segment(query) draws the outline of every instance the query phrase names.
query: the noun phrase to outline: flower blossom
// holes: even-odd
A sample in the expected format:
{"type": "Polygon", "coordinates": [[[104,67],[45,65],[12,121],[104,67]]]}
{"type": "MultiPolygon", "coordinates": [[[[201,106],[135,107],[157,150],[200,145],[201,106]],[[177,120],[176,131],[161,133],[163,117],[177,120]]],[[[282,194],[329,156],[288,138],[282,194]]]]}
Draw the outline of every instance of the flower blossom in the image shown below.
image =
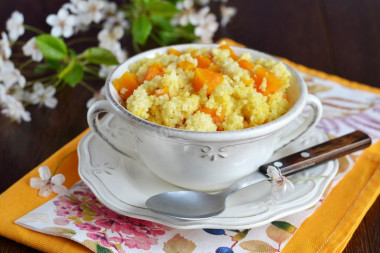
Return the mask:
{"type": "Polygon", "coordinates": [[[193,25],[197,25],[199,23],[198,19],[197,14],[194,8],[194,4],[193,0],[184,0],[183,2],[179,2],[176,4],[176,8],[182,12],[178,14],[173,17],[172,21],[172,25],[177,26],[179,25],[184,26],[188,25],[189,23],[193,25]]]}
{"type": "Polygon", "coordinates": [[[12,17],[8,19],[6,23],[6,29],[8,30],[9,36],[12,41],[16,41],[19,37],[20,36],[24,34],[25,30],[23,25],[24,19],[24,18],[23,14],[17,11],[14,11],[11,16],[12,17]]]}
{"type": "Polygon", "coordinates": [[[0,66],[2,66],[2,63],[11,56],[12,51],[11,50],[7,34],[4,32],[2,32],[2,37],[0,41],[0,66]]]}
{"type": "Polygon", "coordinates": [[[213,13],[209,13],[210,9],[208,6],[201,9],[198,14],[199,24],[200,25],[196,27],[194,32],[196,36],[199,36],[202,43],[212,43],[212,38],[214,34],[218,28],[218,22],[216,21],[216,17],[213,13]]]}
{"type": "Polygon", "coordinates": [[[98,23],[103,19],[105,14],[104,9],[106,6],[106,2],[101,0],[90,0],[86,1],[79,1],[77,4],[78,11],[79,11],[83,18],[84,23],[89,24],[92,22],[98,23]]]}
{"type": "Polygon", "coordinates": [[[0,70],[0,81],[4,83],[5,86],[8,90],[11,86],[16,85],[20,87],[24,87],[26,83],[26,79],[25,78],[18,69],[14,67],[14,64],[10,61],[4,61],[0,70]]]}
{"type": "Polygon", "coordinates": [[[223,4],[220,6],[221,16],[221,26],[226,26],[230,21],[233,16],[235,16],[237,11],[236,8],[232,7],[227,7],[227,6],[223,4]]]}
{"type": "Polygon", "coordinates": [[[110,75],[115,68],[117,66],[110,66],[104,65],[100,65],[99,76],[99,77],[106,78],[110,75]]]}
{"type": "MultiPolygon", "coordinates": [[[[87,108],[89,108],[92,104],[96,102],[97,101],[106,99],[105,98],[105,86],[104,86],[99,90],[101,91],[96,92],[92,98],[88,100],[86,104],[87,108]]],[[[110,66],[101,65],[102,67],[104,66],[106,68],[108,67],[115,68],[115,66],[110,66]]],[[[100,76],[100,73],[99,74],[100,76]]]]}
{"type": "Polygon", "coordinates": [[[202,6],[208,5],[210,2],[210,0],[198,0],[198,3],[202,6]]]}
{"type": "Polygon", "coordinates": [[[48,15],[48,16],[46,20],[47,23],[52,26],[51,35],[58,37],[62,36],[66,38],[67,38],[73,35],[74,31],[74,26],[76,25],[77,21],[75,16],[74,15],[70,15],[67,9],[63,8],[58,11],[57,15],[53,14],[48,15]]]}
{"type": "MultiPolygon", "coordinates": [[[[3,97],[1,102],[3,107],[4,107],[1,112],[3,114],[7,116],[13,120],[19,123],[23,120],[25,121],[29,121],[31,120],[30,113],[26,111],[22,103],[14,97],[10,95],[0,95],[3,96],[3,97]]],[[[4,93],[4,91],[1,92],[4,93]]]]}
{"type": "Polygon", "coordinates": [[[57,174],[51,177],[51,173],[49,167],[45,166],[43,166],[38,169],[40,177],[41,178],[34,178],[36,177],[31,178],[30,183],[31,188],[39,189],[39,195],[43,197],[47,197],[52,193],[50,192],[54,192],[60,195],[65,193],[67,192],[67,188],[61,184],[65,181],[65,176],[61,174],[57,174]]]}
{"type": "Polygon", "coordinates": [[[118,26],[111,29],[104,29],[100,31],[98,35],[98,39],[100,42],[99,46],[106,49],[111,50],[112,50],[117,47],[120,47],[120,45],[119,41],[122,37],[124,33],[124,31],[122,27],[118,26]]]}
{"type": "Polygon", "coordinates": [[[53,97],[56,91],[55,87],[51,86],[44,88],[43,84],[39,82],[38,82],[33,85],[33,91],[30,95],[30,98],[27,100],[29,101],[33,104],[37,104],[44,105],[49,108],[55,108],[58,102],[58,100],[54,97],[53,97]]]}
{"type": "Polygon", "coordinates": [[[0,84],[0,105],[4,103],[7,95],[7,90],[5,86],[1,83],[0,84]]]}
{"type": "Polygon", "coordinates": [[[36,43],[35,37],[30,38],[28,41],[22,48],[23,52],[25,56],[31,56],[32,60],[39,62],[43,59],[43,55],[41,51],[39,49],[36,43]]]}
{"type": "Polygon", "coordinates": [[[107,18],[105,22],[104,23],[104,28],[111,29],[114,27],[120,27],[124,29],[128,29],[129,28],[129,24],[127,20],[126,21],[125,16],[123,12],[120,11],[107,18]]]}
{"type": "Polygon", "coordinates": [[[281,172],[277,167],[273,166],[268,166],[267,173],[271,182],[272,197],[276,199],[278,199],[285,195],[285,194],[290,192],[294,190],[294,186],[292,182],[282,175],[281,172]]]}

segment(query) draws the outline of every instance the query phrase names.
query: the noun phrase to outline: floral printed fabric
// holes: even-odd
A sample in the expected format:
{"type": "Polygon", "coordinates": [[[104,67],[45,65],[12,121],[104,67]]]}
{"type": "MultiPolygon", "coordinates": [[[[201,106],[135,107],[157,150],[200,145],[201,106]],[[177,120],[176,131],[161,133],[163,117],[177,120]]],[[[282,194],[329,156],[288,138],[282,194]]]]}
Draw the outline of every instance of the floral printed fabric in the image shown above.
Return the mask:
{"type": "MultiPolygon", "coordinates": [[[[179,230],[155,223],[119,215],[107,208],[98,201],[86,185],[80,182],[73,186],[67,195],[58,196],[17,220],[16,223],[30,229],[49,234],[65,237],[80,243],[95,252],[216,252],[220,253],[229,252],[280,252],[305,219],[312,214],[319,206],[323,204],[324,198],[328,193],[352,167],[359,153],[355,153],[339,159],[339,171],[323,197],[316,206],[257,228],[241,230],[207,229],[179,230]]],[[[345,87],[335,82],[300,73],[308,84],[309,92],[319,97],[324,107],[324,115],[318,126],[331,138],[342,135],[357,129],[364,131],[373,138],[373,143],[380,139],[380,95],[360,90],[356,90],[345,87]]]]}

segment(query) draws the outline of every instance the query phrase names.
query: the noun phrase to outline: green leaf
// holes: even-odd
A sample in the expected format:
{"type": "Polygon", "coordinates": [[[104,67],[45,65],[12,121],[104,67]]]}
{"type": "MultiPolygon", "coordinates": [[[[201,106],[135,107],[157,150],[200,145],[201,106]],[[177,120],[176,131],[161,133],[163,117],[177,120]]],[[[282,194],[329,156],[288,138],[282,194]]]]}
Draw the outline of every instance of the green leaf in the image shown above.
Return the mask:
{"type": "Polygon", "coordinates": [[[88,49],[84,52],[84,54],[86,57],[87,61],[91,62],[89,63],[108,65],[118,65],[119,63],[116,57],[109,50],[102,48],[97,47],[93,47],[88,49]]]}
{"type": "Polygon", "coordinates": [[[53,60],[49,60],[49,58],[46,62],[48,66],[52,69],[56,70],[61,66],[59,61],[53,60]]]}
{"type": "Polygon", "coordinates": [[[105,247],[98,244],[96,246],[96,252],[99,253],[111,253],[113,252],[109,249],[105,247]]]}
{"type": "Polygon", "coordinates": [[[139,16],[134,20],[134,21],[132,25],[132,36],[135,41],[142,45],[145,45],[146,41],[150,34],[152,29],[152,25],[148,17],[144,14],[139,16]]]}
{"type": "Polygon", "coordinates": [[[174,29],[172,25],[169,20],[165,18],[152,15],[151,14],[150,18],[153,24],[156,25],[161,28],[168,31],[173,31],[174,29]]]}
{"type": "Polygon", "coordinates": [[[180,11],[175,7],[175,5],[169,2],[163,1],[153,1],[148,4],[148,10],[151,15],[170,18],[174,15],[180,11]]]}
{"type": "Polygon", "coordinates": [[[248,229],[244,229],[246,230],[240,231],[232,237],[232,240],[235,241],[239,241],[244,239],[250,230],[248,229]]]}
{"type": "Polygon", "coordinates": [[[33,72],[37,74],[42,74],[49,70],[51,68],[46,64],[40,64],[38,65],[34,68],[33,72]]]}
{"type": "Polygon", "coordinates": [[[64,76],[64,81],[68,83],[71,87],[75,87],[76,85],[82,81],[84,74],[83,67],[80,65],[76,63],[68,74],[64,76]]]}
{"type": "Polygon", "coordinates": [[[297,228],[289,223],[284,221],[274,221],[270,223],[277,227],[288,232],[292,234],[297,230],[297,228]]]}
{"type": "Polygon", "coordinates": [[[60,60],[64,59],[67,55],[68,51],[65,43],[62,39],[52,36],[48,34],[43,34],[36,37],[36,43],[38,47],[46,59],[60,60]]]}
{"type": "Polygon", "coordinates": [[[160,38],[163,42],[163,44],[170,44],[179,40],[180,38],[179,34],[178,34],[174,31],[159,31],[158,34],[160,38]]]}
{"type": "Polygon", "coordinates": [[[167,1],[172,3],[172,4],[176,5],[176,3],[181,2],[183,2],[183,0],[169,0],[167,1]]]}
{"type": "Polygon", "coordinates": [[[58,77],[59,79],[63,79],[67,74],[71,72],[74,67],[76,63],[76,61],[77,60],[73,59],[59,72],[58,77]]]}

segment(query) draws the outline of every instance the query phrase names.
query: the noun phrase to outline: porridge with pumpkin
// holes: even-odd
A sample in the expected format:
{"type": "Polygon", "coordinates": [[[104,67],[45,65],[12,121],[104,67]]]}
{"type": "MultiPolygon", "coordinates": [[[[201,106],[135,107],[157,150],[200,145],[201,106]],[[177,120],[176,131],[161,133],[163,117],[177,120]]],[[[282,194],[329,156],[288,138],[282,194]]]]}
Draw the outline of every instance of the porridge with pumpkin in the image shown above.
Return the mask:
{"type": "Polygon", "coordinates": [[[128,70],[119,78],[113,81],[113,85],[123,101],[126,109],[140,118],[169,127],[195,131],[225,131],[236,130],[258,126],[276,119],[286,113],[290,107],[286,97],[286,90],[289,85],[291,74],[283,63],[261,58],[253,61],[249,52],[238,55],[227,45],[221,45],[220,47],[195,49],[189,48],[181,52],[170,47],[166,53],[158,54],[153,58],[145,58],[131,65],[128,70]]]}

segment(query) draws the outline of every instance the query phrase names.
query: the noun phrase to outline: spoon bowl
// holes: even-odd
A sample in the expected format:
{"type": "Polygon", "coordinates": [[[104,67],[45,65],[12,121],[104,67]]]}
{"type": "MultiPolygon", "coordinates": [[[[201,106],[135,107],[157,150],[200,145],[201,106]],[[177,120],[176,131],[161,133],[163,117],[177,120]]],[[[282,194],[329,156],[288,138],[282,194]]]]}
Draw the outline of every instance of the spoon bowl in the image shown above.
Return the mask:
{"type": "Polygon", "coordinates": [[[169,192],[158,194],[150,198],[146,202],[146,206],[151,210],[160,214],[177,218],[194,220],[197,219],[203,219],[218,215],[224,211],[225,207],[226,197],[222,194],[211,194],[203,192],[191,191],[177,191],[173,192],[169,192]]]}

